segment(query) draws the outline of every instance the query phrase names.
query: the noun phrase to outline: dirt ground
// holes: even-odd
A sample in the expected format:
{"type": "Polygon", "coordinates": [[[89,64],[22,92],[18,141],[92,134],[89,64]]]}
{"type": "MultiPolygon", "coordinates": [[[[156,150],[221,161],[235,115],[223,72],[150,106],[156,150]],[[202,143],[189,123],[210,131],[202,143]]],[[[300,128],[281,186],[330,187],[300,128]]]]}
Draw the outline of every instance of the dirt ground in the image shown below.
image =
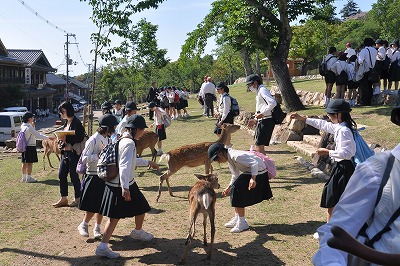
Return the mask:
{"type": "MultiPolygon", "coordinates": [[[[160,173],[166,169],[162,164],[161,172],[155,172],[142,168],[138,170],[137,183],[152,207],[151,212],[146,215],[144,229],[154,235],[155,239],[148,243],[132,240],[129,235],[134,226],[134,218],[120,220],[110,242],[111,249],[120,253],[122,258],[112,260],[95,256],[95,250],[99,241],[92,239],[93,219],[90,223],[89,238],[81,237],[76,229],[85,214],[77,208],[68,207],[56,209],[50,205],[59,199],[57,169],[43,170],[40,162],[33,170],[40,182],[33,184],[20,183],[19,178],[7,177],[14,187],[0,193],[3,202],[0,208],[2,229],[0,235],[0,265],[58,265],[62,266],[83,265],[174,265],[178,263],[183,252],[185,240],[189,229],[187,193],[197,180],[192,173],[203,173],[204,167],[184,168],[170,178],[175,197],[169,196],[165,186],[159,202],[155,200],[157,193],[160,173]]],[[[216,219],[216,236],[211,260],[206,260],[206,253],[202,245],[203,232],[201,222],[198,218],[195,239],[192,243],[192,248],[187,258],[187,265],[311,265],[311,258],[318,246],[318,241],[313,239],[312,235],[325,219],[324,211],[318,207],[323,180],[311,178],[308,171],[297,164],[292,157],[297,154],[283,144],[268,147],[268,152],[276,161],[279,176],[271,182],[274,198],[246,209],[246,217],[251,229],[239,234],[232,234],[223,225],[234,215],[228,199],[221,196],[222,189],[229,183],[230,177],[227,165],[214,165],[215,171],[219,173],[221,189],[217,190],[216,219]]],[[[234,135],[233,141],[238,148],[245,149],[252,141],[252,137],[242,130],[234,135]]],[[[6,176],[16,174],[10,171],[2,173],[6,176]]],[[[0,164],[5,164],[11,159],[4,158],[0,164]]],[[[69,192],[72,201],[73,190],[70,185],[69,192]]],[[[57,159],[53,156],[52,161],[57,165],[57,159]]],[[[102,224],[103,229],[107,217],[102,224]]]]}

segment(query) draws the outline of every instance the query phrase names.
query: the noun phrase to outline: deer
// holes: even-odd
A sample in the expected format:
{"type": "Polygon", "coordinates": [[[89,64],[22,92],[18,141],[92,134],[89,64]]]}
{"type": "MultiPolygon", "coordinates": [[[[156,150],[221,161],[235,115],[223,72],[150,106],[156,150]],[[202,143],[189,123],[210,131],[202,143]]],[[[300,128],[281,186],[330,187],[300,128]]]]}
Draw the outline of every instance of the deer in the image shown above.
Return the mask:
{"type": "Polygon", "coordinates": [[[43,168],[45,171],[45,156],[47,156],[48,161],[51,168],[54,168],[51,163],[49,156],[51,153],[55,153],[59,161],[60,161],[60,159],[59,155],[61,155],[61,151],[58,144],[57,139],[44,139],[43,141],[42,139],[43,153],[43,168]]]}
{"type": "Polygon", "coordinates": [[[151,149],[152,155],[152,161],[154,162],[156,161],[157,153],[155,146],[157,144],[158,140],[158,136],[155,132],[151,131],[144,131],[143,135],[137,140],[135,142],[137,155],[140,157],[141,156],[144,149],[149,148],[151,149]]]}
{"type": "Polygon", "coordinates": [[[183,255],[180,261],[181,264],[184,264],[186,260],[187,254],[190,248],[190,245],[195,235],[195,226],[197,215],[201,213],[203,214],[203,227],[204,231],[203,238],[203,245],[207,246],[206,226],[207,224],[207,216],[209,217],[211,229],[211,241],[208,250],[206,250],[207,254],[207,259],[211,259],[212,251],[212,246],[214,242],[215,232],[215,212],[216,194],[214,189],[219,189],[220,185],[218,182],[218,174],[206,174],[208,175],[194,174],[199,179],[196,183],[191,189],[188,195],[189,205],[189,216],[190,226],[188,235],[185,243],[185,247],[183,255]]]}
{"type": "Polygon", "coordinates": [[[167,185],[170,196],[174,196],[173,195],[169,182],[169,177],[175,173],[180,169],[185,166],[190,167],[195,167],[205,165],[205,173],[207,174],[212,173],[213,169],[212,168],[211,161],[208,156],[208,150],[210,146],[214,143],[219,143],[230,144],[225,142],[229,139],[230,135],[240,129],[240,125],[227,124],[223,124],[221,134],[218,140],[214,142],[201,142],[201,143],[185,145],[172,150],[164,154],[160,158],[159,163],[165,160],[168,167],[167,171],[163,173],[160,177],[160,181],[159,185],[158,194],[156,201],[158,201],[161,195],[162,185],[165,179],[167,185]]]}
{"type": "Polygon", "coordinates": [[[378,251],[371,248],[363,244],[355,239],[339,226],[334,226],[330,229],[333,234],[333,237],[329,239],[327,243],[329,247],[341,250],[358,257],[366,261],[379,265],[385,265],[392,266],[399,265],[400,259],[400,254],[391,254],[378,251]]]}

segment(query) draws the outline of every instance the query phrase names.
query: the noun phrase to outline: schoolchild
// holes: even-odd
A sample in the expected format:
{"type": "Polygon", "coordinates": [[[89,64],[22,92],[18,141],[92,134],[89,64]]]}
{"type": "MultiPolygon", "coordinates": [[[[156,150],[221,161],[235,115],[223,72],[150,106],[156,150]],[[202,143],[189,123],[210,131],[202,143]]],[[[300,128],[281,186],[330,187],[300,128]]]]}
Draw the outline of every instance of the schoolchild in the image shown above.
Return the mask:
{"type": "Polygon", "coordinates": [[[148,107],[150,110],[154,111],[154,122],[151,126],[151,127],[156,126],[155,132],[156,132],[158,136],[158,140],[157,144],[158,148],[157,155],[159,155],[159,156],[163,154],[162,147],[162,141],[166,139],[166,129],[163,121],[163,117],[167,115],[168,115],[163,109],[156,106],[154,102],[151,102],[148,107]]]}
{"type": "Polygon", "coordinates": [[[327,219],[329,222],[334,208],[345,188],[355,168],[352,159],[356,151],[356,144],[353,136],[353,132],[356,128],[356,124],[350,115],[351,109],[349,103],[342,99],[335,99],[331,101],[326,109],[331,122],[320,119],[307,118],[296,113],[292,114],[290,118],[300,120],[318,129],[334,135],[335,149],[331,150],[324,148],[317,148],[317,155],[327,155],[334,160],[331,176],[324,186],[320,206],[327,209],[327,219]]]}
{"type": "Polygon", "coordinates": [[[221,163],[227,162],[232,176],[229,184],[224,190],[222,194],[224,196],[230,195],[231,206],[234,207],[234,216],[230,221],[225,224],[225,227],[230,228],[232,233],[238,233],[248,229],[249,226],[245,218],[245,208],[269,199],[272,197],[272,193],[269,182],[267,169],[262,159],[253,153],[246,151],[235,150],[231,148],[226,149],[222,143],[213,143],[208,150],[208,155],[211,161],[215,161],[221,163]]]}
{"type": "Polygon", "coordinates": [[[74,110],[72,104],[68,102],[62,102],[58,108],[62,119],[65,121],[63,128],[64,131],[75,131],[75,135],[69,135],[59,138],[58,140],[61,145],[61,158],[58,175],[60,182],[60,191],[61,197],[58,202],[53,204],[55,208],[68,206],[68,184],[67,176],[69,174],[74,187],[74,193],[75,199],[69,206],[74,207],[78,206],[80,198],[81,192],[80,188],[81,184],[79,177],[76,171],[76,167],[79,159],[80,154],[77,154],[73,147],[74,144],[82,142],[85,135],[85,131],[81,122],[74,114],[74,110]]]}
{"type": "Polygon", "coordinates": [[[36,146],[36,139],[50,139],[54,140],[54,137],[49,137],[35,130],[34,125],[34,120],[35,118],[33,113],[28,111],[22,117],[23,122],[21,126],[21,131],[24,132],[25,137],[27,145],[26,151],[21,153],[22,171],[22,177],[21,182],[32,183],[38,181],[31,176],[32,172],[33,163],[39,162],[38,161],[36,146]]]}
{"type": "Polygon", "coordinates": [[[103,216],[99,214],[102,196],[104,195],[105,182],[98,177],[97,172],[97,164],[101,150],[110,142],[111,135],[115,132],[115,128],[118,123],[117,118],[113,115],[107,114],[99,117],[99,127],[96,133],[94,134],[86,141],[84,150],[82,152],[82,163],[86,164],[86,173],[83,179],[81,199],[78,206],[80,210],[86,211],[83,221],[79,224],[78,229],[81,236],[87,237],[89,236],[88,227],[88,223],[96,213],[96,222],[93,230],[94,238],[101,238],[102,235],[100,227],[103,216]]]}
{"type": "Polygon", "coordinates": [[[128,118],[126,126],[126,130],[118,144],[118,158],[119,174],[115,179],[106,182],[106,184],[99,213],[110,218],[106,224],[104,233],[101,242],[97,248],[95,253],[96,255],[111,258],[118,258],[120,254],[111,250],[108,246],[109,241],[118,223],[121,218],[135,217],[135,228],[129,235],[134,239],[144,241],[150,241],[155,237],[142,229],[145,215],[151,209],[146,199],[140,190],[135,180],[135,170],[136,166],[150,166],[154,169],[159,169],[156,163],[136,157],[136,148],[134,140],[140,138],[147,127],[145,120],[141,115],[134,115],[128,118]]]}
{"type": "Polygon", "coordinates": [[[186,108],[188,107],[188,100],[190,97],[189,92],[188,92],[186,87],[184,85],[182,88],[182,95],[181,102],[181,106],[184,112],[182,116],[184,117],[188,117],[190,116],[186,108]]]}
{"type": "Polygon", "coordinates": [[[342,52],[338,54],[338,59],[331,69],[335,74],[336,76],[336,91],[335,98],[338,99],[343,99],[345,95],[345,89],[348,81],[348,77],[347,72],[348,74],[347,66],[348,68],[348,63],[346,62],[347,58],[346,54],[342,52]],[[347,75],[346,79],[342,79],[342,70],[347,75]]]}
{"type": "Polygon", "coordinates": [[[355,106],[357,97],[357,90],[359,86],[359,83],[356,81],[355,80],[356,73],[355,68],[357,57],[356,55],[352,55],[348,60],[348,69],[347,67],[348,75],[348,101],[350,104],[350,106],[355,106]]]}
{"type": "MultiPolygon", "coordinates": [[[[233,124],[234,124],[234,117],[231,111],[231,99],[229,96],[229,87],[227,86],[223,83],[219,83],[216,88],[219,95],[220,95],[218,105],[218,120],[215,127],[214,132],[214,134],[220,135],[222,131],[221,127],[224,123],[233,124]]],[[[226,143],[230,143],[231,136],[229,135],[226,143]]]]}
{"type": "Polygon", "coordinates": [[[399,42],[400,41],[396,40],[392,42],[392,50],[393,52],[391,58],[391,62],[389,70],[389,83],[388,94],[397,94],[398,92],[400,77],[400,67],[398,63],[400,59],[399,42]],[[394,90],[395,91],[391,92],[391,86],[393,81],[394,83],[394,90]]]}
{"type": "Polygon", "coordinates": [[[114,103],[114,108],[112,110],[113,115],[117,117],[118,121],[118,122],[122,120],[124,113],[124,109],[122,107],[122,101],[120,100],[116,100],[114,103]]]}
{"type": "Polygon", "coordinates": [[[326,64],[327,68],[326,69],[327,71],[325,75],[325,81],[326,85],[325,92],[325,101],[324,106],[326,107],[329,103],[331,99],[331,95],[333,86],[336,81],[336,76],[334,72],[332,70],[333,65],[335,64],[337,60],[336,55],[337,49],[334,47],[330,47],[328,51],[328,55],[324,58],[322,62],[326,64]]]}

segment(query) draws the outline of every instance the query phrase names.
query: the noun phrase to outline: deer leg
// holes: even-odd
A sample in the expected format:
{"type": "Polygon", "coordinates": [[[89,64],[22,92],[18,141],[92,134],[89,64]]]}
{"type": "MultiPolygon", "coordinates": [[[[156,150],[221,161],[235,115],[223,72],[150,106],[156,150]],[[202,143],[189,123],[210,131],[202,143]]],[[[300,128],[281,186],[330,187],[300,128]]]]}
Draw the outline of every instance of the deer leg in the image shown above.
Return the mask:
{"type": "MultiPolygon", "coordinates": [[[[157,203],[161,195],[162,183],[163,185],[164,180],[168,179],[169,175],[170,175],[170,171],[168,169],[164,174],[160,176],[160,181],[159,186],[158,195],[156,199],[157,203]]],[[[169,184],[168,185],[169,187],[169,184]]]]}
{"type": "MultiPolygon", "coordinates": [[[[214,242],[215,232],[215,209],[212,209],[210,213],[209,214],[210,223],[211,227],[211,242],[209,248],[207,259],[210,259],[212,254],[212,247],[214,242]]],[[[215,208],[215,207],[216,206],[212,207],[215,208]]]]}
{"type": "Polygon", "coordinates": [[[56,155],[59,161],[60,161],[60,158],[58,154],[56,152],[56,155]]]}
{"type": "Polygon", "coordinates": [[[211,162],[208,158],[205,162],[205,173],[207,174],[212,173],[213,170],[211,162]]]}
{"type": "Polygon", "coordinates": [[[169,177],[165,179],[167,180],[165,180],[167,185],[170,196],[174,197],[173,196],[172,190],[169,183],[169,178],[169,177]]]}
{"type": "Polygon", "coordinates": [[[47,156],[48,161],[51,168],[54,168],[52,165],[49,157],[50,153],[48,153],[47,156]]]}
{"type": "Polygon", "coordinates": [[[206,228],[207,224],[207,214],[205,213],[203,213],[203,245],[206,246],[207,246],[206,228]]]}
{"type": "Polygon", "coordinates": [[[44,151],[43,155],[42,160],[43,158],[43,168],[45,171],[45,158],[46,154],[44,151]]]}
{"type": "Polygon", "coordinates": [[[180,264],[184,264],[186,260],[187,254],[190,248],[190,245],[193,239],[194,239],[195,229],[195,223],[197,215],[197,211],[194,215],[192,213],[191,216],[192,216],[190,220],[191,220],[189,231],[185,244],[186,247],[185,248],[184,253],[180,261],[180,264]]]}

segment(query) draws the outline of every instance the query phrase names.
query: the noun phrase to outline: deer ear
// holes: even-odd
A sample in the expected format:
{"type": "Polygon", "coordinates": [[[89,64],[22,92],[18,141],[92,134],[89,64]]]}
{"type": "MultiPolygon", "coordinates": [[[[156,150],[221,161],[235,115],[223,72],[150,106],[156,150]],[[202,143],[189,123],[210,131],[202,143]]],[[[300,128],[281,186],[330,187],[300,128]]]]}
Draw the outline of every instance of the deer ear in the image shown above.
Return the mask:
{"type": "Polygon", "coordinates": [[[205,179],[205,176],[201,174],[195,174],[197,173],[194,174],[198,179],[203,180],[205,179]]]}

